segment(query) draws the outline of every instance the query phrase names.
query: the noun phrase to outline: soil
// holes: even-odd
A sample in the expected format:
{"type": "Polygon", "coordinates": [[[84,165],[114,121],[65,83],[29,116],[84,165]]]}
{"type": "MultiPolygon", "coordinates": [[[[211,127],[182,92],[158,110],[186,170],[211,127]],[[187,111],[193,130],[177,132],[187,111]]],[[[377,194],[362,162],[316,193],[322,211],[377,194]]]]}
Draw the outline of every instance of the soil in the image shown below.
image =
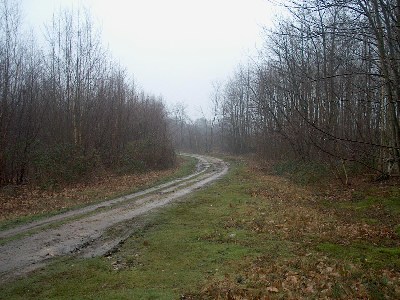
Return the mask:
{"type": "Polygon", "coordinates": [[[143,225],[143,221],[134,221],[148,212],[160,208],[177,200],[209,184],[225,175],[228,170],[228,163],[214,157],[186,154],[198,159],[197,171],[189,176],[182,178],[136,193],[103,202],[9,229],[0,232],[0,282],[4,282],[27,273],[45,265],[54,258],[69,255],[80,255],[84,257],[92,257],[106,254],[111,251],[132,234],[134,230],[143,225]]]}

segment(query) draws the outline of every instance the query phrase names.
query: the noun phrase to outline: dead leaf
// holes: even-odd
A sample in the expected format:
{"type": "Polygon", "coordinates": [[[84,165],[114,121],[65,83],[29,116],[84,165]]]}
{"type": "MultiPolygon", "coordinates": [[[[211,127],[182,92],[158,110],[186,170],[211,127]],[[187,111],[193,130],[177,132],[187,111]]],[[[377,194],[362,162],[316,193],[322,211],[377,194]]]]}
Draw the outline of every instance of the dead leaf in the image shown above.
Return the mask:
{"type": "Polygon", "coordinates": [[[267,291],[275,293],[278,293],[280,291],[275,287],[267,287],[267,291]]]}

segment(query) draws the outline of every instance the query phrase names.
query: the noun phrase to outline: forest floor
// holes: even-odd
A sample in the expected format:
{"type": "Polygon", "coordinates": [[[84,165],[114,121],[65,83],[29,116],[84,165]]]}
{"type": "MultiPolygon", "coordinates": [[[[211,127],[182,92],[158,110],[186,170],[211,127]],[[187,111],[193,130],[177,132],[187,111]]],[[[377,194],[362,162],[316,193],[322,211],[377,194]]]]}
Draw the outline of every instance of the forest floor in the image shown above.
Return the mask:
{"type": "Polygon", "coordinates": [[[233,159],[229,174],[208,188],[199,191],[182,201],[153,214],[146,225],[135,231],[111,253],[96,258],[68,257],[61,258],[21,279],[0,286],[0,299],[233,299],[400,299],[400,193],[399,182],[395,179],[383,182],[371,182],[362,178],[352,178],[350,186],[344,186],[334,180],[309,184],[282,176],[277,176],[273,168],[258,164],[248,159],[233,159]]]}
{"type": "Polygon", "coordinates": [[[144,188],[165,182],[169,180],[187,175],[194,170],[196,162],[194,159],[189,162],[179,157],[176,167],[165,170],[134,174],[120,175],[110,172],[104,172],[102,175],[91,178],[85,182],[59,186],[52,188],[46,188],[34,187],[27,185],[12,185],[0,188],[0,230],[14,225],[68,210],[73,208],[80,207],[135,192],[144,188]]]}

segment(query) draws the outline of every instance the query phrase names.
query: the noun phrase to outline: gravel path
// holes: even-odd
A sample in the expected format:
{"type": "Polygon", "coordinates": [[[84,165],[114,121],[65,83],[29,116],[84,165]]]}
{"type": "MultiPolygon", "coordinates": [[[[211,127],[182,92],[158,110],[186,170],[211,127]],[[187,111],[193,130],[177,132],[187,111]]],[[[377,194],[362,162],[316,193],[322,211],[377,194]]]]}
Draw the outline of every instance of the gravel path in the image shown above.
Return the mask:
{"type": "Polygon", "coordinates": [[[151,210],[162,207],[207,185],[226,174],[228,170],[228,164],[219,159],[208,156],[185,154],[199,159],[196,172],[187,177],[178,179],[143,191],[61,214],[0,232],[0,276],[0,283],[9,280],[41,267],[53,258],[64,255],[77,254],[86,257],[91,257],[106,254],[129,236],[135,228],[132,224],[140,227],[139,223],[135,224],[135,218],[151,210]],[[104,235],[105,231],[114,227],[119,228],[115,236],[104,235]],[[129,227],[125,222],[130,222],[129,227]]]}

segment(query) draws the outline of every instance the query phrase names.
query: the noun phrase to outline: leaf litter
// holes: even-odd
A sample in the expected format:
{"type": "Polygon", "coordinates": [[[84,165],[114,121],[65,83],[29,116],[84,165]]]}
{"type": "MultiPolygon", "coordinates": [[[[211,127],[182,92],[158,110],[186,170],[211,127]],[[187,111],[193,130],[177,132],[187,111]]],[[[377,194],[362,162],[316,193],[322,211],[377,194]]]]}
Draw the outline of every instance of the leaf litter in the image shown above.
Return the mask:
{"type": "MultiPolygon", "coordinates": [[[[248,177],[253,179],[258,178],[257,186],[248,190],[253,200],[248,202],[223,222],[226,230],[246,230],[253,234],[258,234],[260,242],[279,241],[288,243],[290,254],[268,253],[236,263],[237,274],[225,274],[224,279],[216,278],[209,279],[200,292],[188,295],[184,299],[396,299],[400,299],[400,237],[394,232],[393,227],[398,216],[385,214],[387,218],[375,224],[366,224],[359,212],[341,208],[341,206],[325,206],[326,201],[347,202],[353,193],[345,189],[329,189],[322,192],[309,187],[299,186],[282,177],[274,176],[251,164],[247,167],[248,177]],[[369,247],[383,253],[390,251],[384,247],[392,247],[394,254],[382,262],[375,264],[367,259],[369,247]],[[336,246],[345,252],[339,255],[321,250],[320,245],[332,245],[334,251],[336,246]],[[357,244],[365,245],[365,256],[362,250],[353,254],[351,252],[357,244]],[[238,277],[243,279],[238,281],[238,277]]],[[[378,215],[383,212],[373,212],[378,215]]]]}
{"type": "Polygon", "coordinates": [[[102,200],[121,194],[123,194],[142,187],[153,184],[163,178],[170,176],[176,171],[178,167],[172,169],[159,171],[152,171],[145,173],[138,174],[118,175],[111,173],[107,173],[93,179],[88,182],[64,186],[54,190],[44,190],[37,187],[32,187],[27,185],[3,187],[0,191],[0,221],[11,220],[16,218],[48,213],[55,211],[63,210],[77,206],[89,204],[97,201],[102,200]]]}

